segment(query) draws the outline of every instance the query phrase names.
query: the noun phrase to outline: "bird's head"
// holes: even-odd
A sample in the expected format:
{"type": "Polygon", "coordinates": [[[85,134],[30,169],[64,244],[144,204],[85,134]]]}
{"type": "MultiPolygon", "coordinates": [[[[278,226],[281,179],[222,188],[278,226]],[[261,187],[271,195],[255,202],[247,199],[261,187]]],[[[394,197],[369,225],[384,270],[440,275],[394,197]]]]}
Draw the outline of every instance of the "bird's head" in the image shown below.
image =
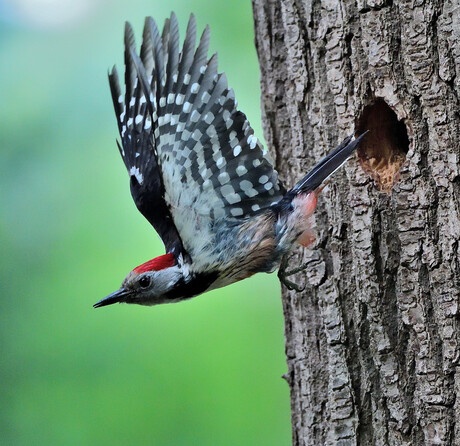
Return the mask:
{"type": "Polygon", "coordinates": [[[173,301],[168,298],[167,294],[177,283],[182,277],[182,273],[180,267],[176,264],[175,259],[173,254],[165,254],[165,255],[155,258],[133,269],[126,277],[121,285],[120,289],[94,304],[95,308],[117,303],[130,303],[150,306],[158,304],[173,301]]]}

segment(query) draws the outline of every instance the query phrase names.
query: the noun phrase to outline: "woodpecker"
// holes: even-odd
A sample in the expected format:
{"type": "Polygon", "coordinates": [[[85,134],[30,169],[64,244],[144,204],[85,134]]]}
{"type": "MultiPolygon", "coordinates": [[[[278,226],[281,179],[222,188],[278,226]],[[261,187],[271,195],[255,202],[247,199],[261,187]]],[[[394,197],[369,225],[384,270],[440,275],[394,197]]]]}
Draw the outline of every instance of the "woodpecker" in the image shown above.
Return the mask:
{"type": "Polygon", "coordinates": [[[282,260],[297,242],[306,246],[313,241],[309,218],[315,210],[318,195],[324,181],[344,163],[354,151],[362,137],[349,136],[291,189],[287,191],[281,183],[267,152],[255,135],[245,115],[237,109],[237,102],[224,74],[217,71],[217,55],[207,58],[210,32],[207,25],[196,48],[196,25],[194,15],[190,17],[183,46],[179,50],[179,31],[176,17],[173,12],[166,21],[161,36],[154,19],[146,17],[140,51],[138,55],[132,26],[126,22],[124,36],[125,90],[123,95],[115,65],[108,76],[121,142],[117,142],[120,153],[129,174],[131,194],[138,209],[159,234],[165,246],[166,253],[136,267],[127,275],[120,289],[93,305],[99,307],[115,303],[128,303],[144,305],[178,302],[247,278],[258,272],[272,272],[281,266],[279,277],[290,286],[282,260]]]}

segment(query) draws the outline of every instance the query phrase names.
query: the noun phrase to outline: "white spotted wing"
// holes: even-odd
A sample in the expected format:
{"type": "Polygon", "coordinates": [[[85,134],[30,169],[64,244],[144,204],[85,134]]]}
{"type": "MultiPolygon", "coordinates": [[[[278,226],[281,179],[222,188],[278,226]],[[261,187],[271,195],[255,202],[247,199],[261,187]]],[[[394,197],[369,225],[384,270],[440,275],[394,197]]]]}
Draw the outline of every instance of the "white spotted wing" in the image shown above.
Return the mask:
{"type": "Polygon", "coordinates": [[[192,258],[197,234],[204,239],[212,237],[212,228],[219,219],[238,220],[262,211],[279,202],[285,191],[279,183],[277,173],[243,113],[238,111],[232,89],[228,87],[225,74],[217,72],[217,55],[207,58],[209,39],[209,27],[205,29],[196,48],[196,29],[194,17],[190,18],[183,47],[179,50],[179,34],[176,16],[172,14],[171,19],[167,20],[161,37],[153,19],[146,18],[140,57],[137,55],[131,26],[127,25],[125,38],[126,90],[124,105],[117,100],[122,97],[115,70],[110,74],[115,107],[118,116],[123,148],[121,152],[131,178],[133,196],[138,207],[160,233],[161,215],[166,212],[161,205],[157,213],[145,208],[149,194],[161,195],[182,242],[192,258]],[[136,195],[144,198],[138,202],[136,195]],[[133,181],[136,189],[133,193],[133,181]]]}

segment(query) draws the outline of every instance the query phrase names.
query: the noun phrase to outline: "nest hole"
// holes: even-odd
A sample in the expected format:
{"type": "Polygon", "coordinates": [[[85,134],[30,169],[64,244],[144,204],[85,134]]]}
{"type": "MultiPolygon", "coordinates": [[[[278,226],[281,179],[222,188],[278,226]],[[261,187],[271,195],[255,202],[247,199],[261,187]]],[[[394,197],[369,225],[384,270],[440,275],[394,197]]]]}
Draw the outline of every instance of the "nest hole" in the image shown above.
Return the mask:
{"type": "Polygon", "coordinates": [[[396,113],[393,111],[383,99],[378,98],[371,104],[365,107],[358,121],[356,128],[356,134],[359,135],[368,130],[369,132],[364,138],[359,147],[357,152],[363,169],[373,178],[378,189],[383,192],[390,194],[393,186],[398,179],[400,169],[405,160],[409,147],[409,140],[406,127],[402,120],[398,120],[396,113]]]}

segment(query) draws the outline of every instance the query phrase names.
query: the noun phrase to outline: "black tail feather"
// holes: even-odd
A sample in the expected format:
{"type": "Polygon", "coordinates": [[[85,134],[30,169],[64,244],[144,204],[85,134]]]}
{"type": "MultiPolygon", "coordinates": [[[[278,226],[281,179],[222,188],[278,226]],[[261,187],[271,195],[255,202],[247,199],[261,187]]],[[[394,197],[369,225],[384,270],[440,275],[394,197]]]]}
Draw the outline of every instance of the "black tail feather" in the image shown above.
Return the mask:
{"type": "Polygon", "coordinates": [[[305,193],[316,190],[322,183],[344,164],[359,144],[367,132],[352,140],[353,135],[348,136],[341,144],[323,159],[303,178],[286,194],[282,201],[285,203],[291,201],[294,197],[300,193],[305,193]]]}

